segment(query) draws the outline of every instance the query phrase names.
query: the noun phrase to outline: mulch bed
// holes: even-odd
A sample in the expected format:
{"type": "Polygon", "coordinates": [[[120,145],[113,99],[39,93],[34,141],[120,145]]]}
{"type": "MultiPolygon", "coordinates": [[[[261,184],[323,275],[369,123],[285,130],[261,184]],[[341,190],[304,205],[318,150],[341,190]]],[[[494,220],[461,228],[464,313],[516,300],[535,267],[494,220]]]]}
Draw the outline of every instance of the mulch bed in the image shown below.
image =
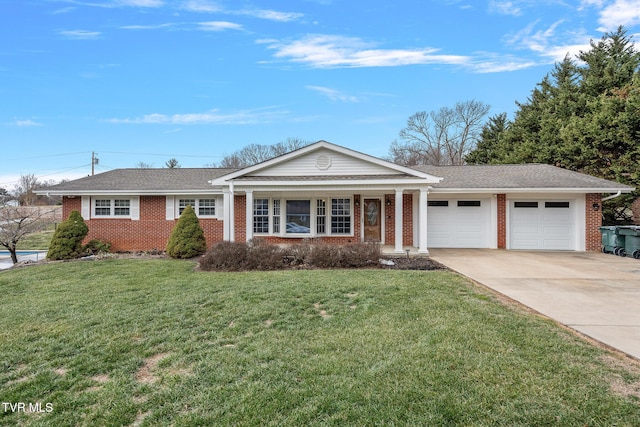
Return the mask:
{"type": "Polygon", "coordinates": [[[409,270],[439,270],[446,269],[446,267],[427,257],[422,256],[416,257],[409,257],[383,257],[384,260],[392,261],[395,265],[386,265],[380,264],[380,268],[386,269],[409,270]]]}

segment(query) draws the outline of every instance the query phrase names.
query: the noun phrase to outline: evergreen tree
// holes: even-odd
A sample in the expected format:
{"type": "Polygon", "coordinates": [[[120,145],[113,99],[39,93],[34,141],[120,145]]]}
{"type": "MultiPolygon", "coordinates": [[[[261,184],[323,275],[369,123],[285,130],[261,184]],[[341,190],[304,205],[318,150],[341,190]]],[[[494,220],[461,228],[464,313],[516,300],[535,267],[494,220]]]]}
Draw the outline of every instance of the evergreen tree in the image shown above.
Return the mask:
{"type": "Polygon", "coordinates": [[[82,255],[82,241],[88,233],[88,227],[79,212],[74,210],[70,214],[68,218],[57,227],[52,238],[49,249],[46,257],[51,260],[61,260],[77,258],[82,255]]]}
{"type": "MultiPolygon", "coordinates": [[[[497,139],[489,123],[476,150],[467,157],[473,163],[516,163],[533,162],[546,163],[616,181],[640,188],[640,55],[621,26],[616,32],[606,34],[597,42],[591,41],[591,49],[577,56],[585,64],[579,66],[567,56],[534,88],[526,103],[519,104],[513,120],[497,139]]],[[[605,203],[605,223],[623,220],[626,208],[640,193],[637,189],[632,195],[617,198],[605,203]]]]}
{"type": "Polygon", "coordinates": [[[504,153],[499,153],[500,150],[504,150],[505,146],[502,141],[504,135],[509,126],[506,113],[501,113],[491,117],[483,127],[480,135],[480,139],[475,150],[465,157],[465,162],[469,164],[487,164],[496,162],[496,159],[504,157],[504,153]]]}
{"type": "Polygon", "coordinates": [[[173,258],[191,258],[203,254],[206,250],[206,242],[203,230],[200,226],[198,219],[192,207],[190,205],[185,208],[173,229],[168,242],[166,250],[167,254],[173,258]]]}

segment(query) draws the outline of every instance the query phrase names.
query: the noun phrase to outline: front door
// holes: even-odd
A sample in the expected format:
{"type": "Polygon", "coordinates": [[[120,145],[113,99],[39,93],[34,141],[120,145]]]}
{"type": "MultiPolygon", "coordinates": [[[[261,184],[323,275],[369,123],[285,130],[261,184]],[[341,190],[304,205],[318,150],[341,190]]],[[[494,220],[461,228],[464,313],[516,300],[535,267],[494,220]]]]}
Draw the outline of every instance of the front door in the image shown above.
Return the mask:
{"type": "Polygon", "coordinates": [[[381,242],[381,203],[379,199],[364,199],[364,213],[363,217],[364,225],[364,240],[366,241],[381,242]]]}

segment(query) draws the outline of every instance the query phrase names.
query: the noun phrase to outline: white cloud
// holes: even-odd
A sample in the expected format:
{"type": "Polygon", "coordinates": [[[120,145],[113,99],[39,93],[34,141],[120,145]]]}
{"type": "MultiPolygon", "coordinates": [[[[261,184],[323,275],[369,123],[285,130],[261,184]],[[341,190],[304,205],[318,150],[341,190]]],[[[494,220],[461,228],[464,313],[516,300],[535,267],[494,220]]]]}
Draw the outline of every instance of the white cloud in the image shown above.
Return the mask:
{"type": "Polygon", "coordinates": [[[599,22],[601,26],[600,31],[609,31],[614,30],[621,25],[628,27],[640,24],[640,0],[615,0],[613,3],[606,6],[600,12],[599,22]]]}
{"type": "Polygon", "coordinates": [[[535,21],[517,33],[509,37],[505,40],[507,44],[515,46],[516,48],[528,50],[536,54],[547,63],[551,63],[562,61],[567,54],[571,57],[575,57],[581,50],[588,50],[590,46],[590,37],[583,33],[579,32],[564,32],[561,34],[556,34],[559,27],[565,20],[558,20],[547,28],[535,31],[535,27],[539,22],[535,21]]]}
{"type": "Polygon", "coordinates": [[[182,8],[194,12],[198,12],[209,13],[218,12],[222,11],[222,9],[217,2],[206,0],[191,0],[183,3],[182,8]]]}
{"type": "Polygon", "coordinates": [[[162,29],[174,27],[177,24],[171,23],[163,23],[165,24],[149,25],[130,25],[118,27],[121,29],[132,30],[147,30],[162,29]]]}
{"type": "Polygon", "coordinates": [[[181,125],[214,124],[229,124],[236,125],[266,123],[282,118],[288,115],[288,111],[276,109],[272,107],[268,107],[260,109],[243,110],[229,113],[221,113],[216,109],[201,113],[174,114],[170,115],[158,113],[149,114],[136,118],[127,118],[121,119],[117,118],[106,120],[112,123],[137,124],[158,124],[181,125]]]}
{"type": "Polygon", "coordinates": [[[359,38],[329,35],[316,35],[307,36],[301,39],[292,41],[262,40],[257,42],[267,44],[268,48],[275,51],[274,57],[296,62],[304,63],[317,68],[354,67],[384,67],[423,64],[450,64],[461,65],[466,64],[469,58],[464,56],[434,54],[439,50],[433,48],[411,49],[374,49],[374,44],[366,42],[359,38]]]}
{"type": "Polygon", "coordinates": [[[489,2],[489,7],[490,11],[501,14],[505,15],[520,16],[522,15],[522,11],[520,7],[516,5],[513,1],[499,1],[493,0],[489,2]]]}
{"type": "Polygon", "coordinates": [[[282,22],[288,22],[296,20],[301,18],[304,16],[302,13],[286,12],[282,12],[271,10],[267,10],[257,9],[255,10],[244,10],[236,13],[240,14],[252,16],[257,18],[275,21],[282,22]]]}
{"type": "Polygon", "coordinates": [[[66,31],[61,31],[58,33],[67,38],[72,39],[84,40],[95,39],[99,37],[101,33],[96,31],[76,30],[70,30],[66,31]]]}
{"type": "Polygon", "coordinates": [[[164,5],[164,1],[160,0],[115,0],[115,4],[119,6],[144,7],[160,7],[164,5]]]}
{"type": "Polygon", "coordinates": [[[206,22],[202,22],[198,23],[200,30],[207,31],[222,31],[231,29],[234,30],[242,30],[242,25],[230,22],[224,21],[210,21],[206,22]]]}
{"type": "Polygon", "coordinates": [[[164,0],[116,0],[104,2],[97,2],[77,0],[60,0],[69,3],[84,6],[107,8],[128,7],[143,7],[154,8],[164,6],[164,0]]]}
{"type": "Polygon", "coordinates": [[[42,124],[29,119],[25,120],[16,120],[13,124],[19,127],[36,127],[43,126],[42,124]]]}
{"type": "Polygon", "coordinates": [[[347,103],[356,103],[360,100],[355,96],[347,95],[335,89],[330,88],[326,87],[320,86],[307,85],[306,88],[317,92],[327,97],[333,101],[339,101],[347,103]]]}
{"type": "Polygon", "coordinates": [[[470,68],[477,73],[488,73],[509,72],[516,71],[536,66],[540,64],[534,61],[510,57],[505,57],[503,58],[499,58],[480,60],[470,65],[470,68]]]}

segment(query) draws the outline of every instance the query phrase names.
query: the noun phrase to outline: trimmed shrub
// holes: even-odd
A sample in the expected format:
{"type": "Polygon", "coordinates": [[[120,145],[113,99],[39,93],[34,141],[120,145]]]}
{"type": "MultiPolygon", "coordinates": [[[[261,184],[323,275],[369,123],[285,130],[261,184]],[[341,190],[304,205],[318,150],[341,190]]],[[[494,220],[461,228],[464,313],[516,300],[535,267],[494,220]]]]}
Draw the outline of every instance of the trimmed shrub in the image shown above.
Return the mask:
{"type": "Polygon", "coordinates": [[[47,258],[51,260],[61,260],[77,258],[83,254],[82,241],[88,233],[88,227],[79,212],[74,210],[70,214],[68,218],[57,226],[51,241],[47,255],[47,258]]]}
{"type": "Polygon", "coordinates": [[[270,244],[259,239],[255,239],[248,243],[240,242],[220,242],[215,244],[202,258],[200,262],[201,269],[206,270],[234,271],[255,270],[276,270],[285,268],[283,257],[283,250],[276,245],[270,244]]]}
{"type": "Polygon", "coordinates": [[[381,249],[379,244],[371,243],[360,243],[338,246],[322,242],[311,244],[307,242],[292,245],[285,249],[258,239],[254,239],[249,244],[242,242],[218,242],[201,258],[200,267],[204,270],[233,271],[256,270],[275,270],[302,265],[315,268],[355,268],[371,266],[377,266],[381,255],[381,249]]]}
{"type": "Polygon", "coordinates": [[[213,270],[232,271],[240,271],[245,269],[249,247],[243,242],[233,242],[224,241],[216,243],[201,259],[200,264],[201,269],[209,271],[213,270]]]}
{"type": "Polygon", "coordinates": [[[106,253],[110,252],[111,244],[108,242],[98,239],[91,239],[84,247],[84,252],[88,254],[94,254],[102,252],[106,253]]]}
{"type": "Polygon", "coordinates": [[[270,244],[260,239],[252,239],[249,243],[249,249],[247,253],[246,268],[248,270],[277,270],[282,269],[285,267],[283,258],[284,254],[282,249],[278,246],[273,244],[270,244]]]}
{"type": "Polygon", "coordinates": [[[204,236],[204,232],[200,226],[198,219],[192,207],[188,205],[183,211],[172,231],[166,249],[167,255],[173,258],[180,258],[184,259],[202,255],[206,250],[206,241],[204,236]]]}

